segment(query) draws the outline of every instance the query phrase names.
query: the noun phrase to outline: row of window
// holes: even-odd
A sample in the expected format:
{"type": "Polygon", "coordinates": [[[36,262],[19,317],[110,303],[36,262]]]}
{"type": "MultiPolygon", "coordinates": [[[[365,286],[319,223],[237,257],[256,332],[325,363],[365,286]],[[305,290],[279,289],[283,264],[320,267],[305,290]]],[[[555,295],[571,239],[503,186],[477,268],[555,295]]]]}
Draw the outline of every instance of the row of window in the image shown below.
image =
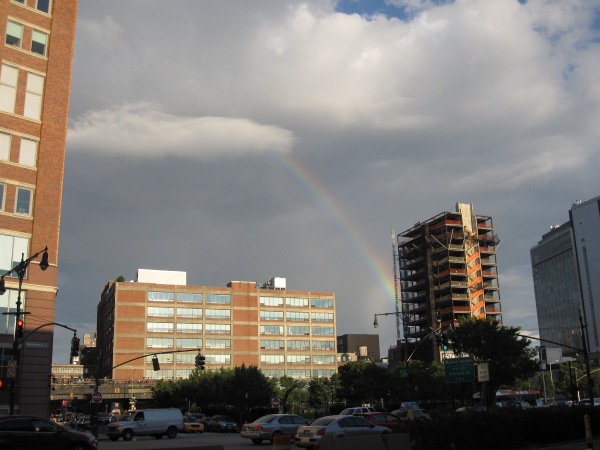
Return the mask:
{"type": "MultiPolygon", "coordinates": [[[[177,302],[196,303],[203,303],[203,294],[199,293],[179,293],[155,291],[149,291],[146,299],[151,302],[173,302],[177,299],[177,302]]],[[[285,306],[296,307],[308,307],[309,303],[309,298],[298,298],[292,297],[288,298],[278,297],[269,297],[261,296],[259,302],[261,306],[283,306],[285,301],[285,306]]],[[[231,296],[228,294],[205,294],[205,303],[210,304],[222,304],[227,305],[231,304],[231,296]]],[[[310,306],[313,308],[333,309],[334,305],[333,299],[316,299],[310,299],[310,306]]],[[[284,315],[282,311],[272,313],[284,315]]]]}
{"type": "MultiPolygon", "coordinates": [[[[309,299],[305,298],[287,297],[288,298],[265,296],[260,296],[259,302],[261,306],[271,306],[276,307],[285,305],[292,307],[301,307],[305,308],[309,305],[309,299]]],[[[311,307],[316,308],[328,308],[333,309],[333,299],[324,299],[312,298],[310,302],[311,307]]]]}
{"type": "MultiPolygon", "coordinates": [[[[147,317],[174,317],[176,312],[177,317],[188,318],[198,318],[231,319],[231,310],[227,309],[214,309],[188,308],[156,307],[147,307],[147,317]]],[[[313,322],[334,322],[334,313],[324,313],[310,312],[312,313],[287,311],[285,315],[285,320],[289,322],[294,321],[308,322],[309,320],[313,322]]],[[[259,316],[261,321],[284,321],[284,315],[282,311],[261,311],[259,316]]]]}
{"type": "Polygon", "coordinates": [[[12,0],[14,1],[33,8],[39,11],[49,14],[51,9],[51,0],[12,0]]]}
{"type": "MultiPolygon", "coordinates": [[[[286,311],[285,316],[286,321],[309,321],[309,317],[312,322],[334,322],[334,314],[330,313],[310,312],[310,317],[308,312],[286,311]]],[[[260,311],[260,320],[267,321],[284,321],[284,311],[260,311]]]]}
{"type": "MultiPolygon", "coordinates": [[[[162,333],[171,333],[175,331],[178,333],[186,333],[199,334],[203,333],[210,334],[231,334],[231,324],[213,324],[191,323],[180,323],[174,324],[171,322],[147,322],[147,332],[162,333]]],[[[286,329],[286,336],[334,336],[334,327],[302,326],[288,326],[286,329]]],[[[260,335],[284,335],[284,326],[260,326],[260,335]]],[[[173,341],[171,338],[171,347],[173,341]]]]}
{"type": "Polygon", "coordinates": [[[5,43],[20,49],[25,49],[37,55],[46,56],[48,37],[48,33],[34,28],[25,27],[25,25],[12,20],[8,20],[6,30],[5,43]],[[26,48],[23,47],[25,34],[26,32],[30,41],[30,45],[26,48]]]}
{"type": "MultiPolygon", "coordinates": [[[[19,74],[20,69],[6,64],[2,64],[0,74],[0,111],[15,114],[19,74]]],[[[41,116],[41,109],[44,84],[44,77],[40,75],[29,72],[27,72],[25,91],[25,98],[23,114],[24,117],[35,120],[40,120],[41,116]]]]}
{"type": "MultiPolygon", "coordinates": [[[[311,378],[311,369],[261,369],[261,372],[266,376],[272,378],[279,378],[286,376],[290,378],[306,380],[311,378]]],[[[145,372],[145,378],[154,380],[169,379],[173,379],[174,372],[177,379],[188,379],[195,369],[178,369],[174,371],[171,369],[162,369],[158,371],[154,371],[148,368],[145,372]]],[[[312,377],[317,378],[330,378],[336,371],[332,369],[312,369],[312,377]]],[[[212,370],[220,370],[216,368],[212,370]]]]}
{"type": "Polygon", "coordinates": [[[274,354],[268,355],[260,355],[260,364],[311,364],[334,364],[336,360],[336,355],[292,355],[274,354]]]}
{"type": "MultiPolygon", "coordinates": [[[[27,216],[31,216],[33,204],[33,191],[32,189],[16,186],[14,190],[14,209],[11,208],[11,212],[21,215],[27,216]]],[[[12,186],[0,181],[0,211],[7,211],[6,198],[11,193],[10,189],[14,186],[12,186]]]]}
{"type": "MultiPolygon", "coordinates": [[[[266,340],[262,339],[260,342],[260,349],[279,350],[284,350],[286,347],[286,341],[282,340],[266,340]]],[[[293,340],[287,339],[287,350],[311,350],[311,340],[293,340]]],[[[335,345],[334,341],[320,341],[316,340],[312,342],[312,350],[335,350],[335,345]]]]}
{"type": "Polygon", "coordinates": [[[21,259],[27,259],[29,254],[29,239],[5,234],[0,234],[0,272],[7,272],[20,263],[21,259]]]}
{"type": "Polygon", "coordinates": [[[32,167],[36,167],[38,147],[38,141],[10,134],[6,132],[0,131],[0,161],[10,161],[11,153],[14,153],[18,155],[18,159],[16,158],[19,164],[32,167]]]}

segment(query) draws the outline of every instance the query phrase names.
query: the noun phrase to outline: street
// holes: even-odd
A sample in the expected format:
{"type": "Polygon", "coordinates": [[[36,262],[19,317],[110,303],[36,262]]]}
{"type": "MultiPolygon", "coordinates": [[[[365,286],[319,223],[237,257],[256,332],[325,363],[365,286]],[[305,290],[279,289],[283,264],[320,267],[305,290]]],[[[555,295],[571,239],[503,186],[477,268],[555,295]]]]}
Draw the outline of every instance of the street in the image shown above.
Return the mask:
{"type": "Polygon", "coordinates": [[[120,450],[171,449],[195,447],[201,450],[204,445],[209,446],[222,445],[225,450],[237,450],[253,448],[261,449],[259,448],[271,449],[272,447],[269,441],[265,441],[260,445],[253,444],[250,440],[241,438],[239,433],[222,433],[206,432],[189,434],[179,433],[175,439],[169,439],[165,437],[161,439],[156,439],[153,437],[134,437],[132,441],[126,442],[121,439],[117,441],[111,441],[104,435],[100,434],[98,448],[101,450],[120,450]]]}

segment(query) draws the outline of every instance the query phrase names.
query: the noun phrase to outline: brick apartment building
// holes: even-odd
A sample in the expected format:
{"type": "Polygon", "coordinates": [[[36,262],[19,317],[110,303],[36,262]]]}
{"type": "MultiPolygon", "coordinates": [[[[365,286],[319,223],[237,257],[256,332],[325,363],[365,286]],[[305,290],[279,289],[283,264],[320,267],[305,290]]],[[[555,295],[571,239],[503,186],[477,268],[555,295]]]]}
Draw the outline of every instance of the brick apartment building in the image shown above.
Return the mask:
{"type": "Polygon", "coordinates": [[[62,188],[69,99],[78,0],[0,0],[0,32],[4,41],[0,48],[0,274],[4,279],[6,291],[0,298],[1,315],[0,326],[0,374],[4,387],[0,392],[0,412],[7,412],[11,402],[16,412],[48,416],[53,335],[54,327],[42,325],[54,322],[57,285],[57,268],[62,188]],[[23,259],[27,259],[48,247],[49,267],[44,271],[40,270],[39,259],[32,261],[23,277],[20,309],[23,313],[25,340],[18,355],[13,351],[18,291],[18,277],[8,273],[23,259]],[[19,360],[15,378],[8,378],[7,367],[12,359],[19,360]],[[28,338],[28,333],[43,326],[28,338]],[[7,387],[13,383],[12,395],[7,387]]]}
{"type": "Polygon", "coordinates": [[[186,379],[195,368],[195,357],[200,351],[206,358],[206,370],[214,370],[244,365],[259,367],[264,374],[271,377],[287,376],[298,379],[331,376],[337,369],[335,305],[335,295],[331,292],[288,290],[285,278],[274,278],[258,288],[256,282],[232,281],[225,287],[186,285],[186,272],[155,271],[140,269],[135,282],[109,282],[102,293],[97,312],[97,348],[99,353],[100,377],[112,379],[186,379]],[[153,355],[158,359],[160,370],[154,370],[153,355]]]}

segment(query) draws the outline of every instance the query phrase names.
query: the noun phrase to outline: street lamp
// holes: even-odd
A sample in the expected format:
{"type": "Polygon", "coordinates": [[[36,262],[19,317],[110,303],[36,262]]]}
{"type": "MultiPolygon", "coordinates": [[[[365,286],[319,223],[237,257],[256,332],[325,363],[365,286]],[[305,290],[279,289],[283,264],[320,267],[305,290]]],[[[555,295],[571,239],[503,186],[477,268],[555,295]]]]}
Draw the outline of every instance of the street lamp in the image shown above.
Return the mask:
{"type": "MultiPolygon", "coordinates": [[[[24,259],[24,254],[22,254],[21,262],[2,275],[0,279],[0,296],[6,292],[5,277],[14,274],[18,277],[18,289],[16,307],[16,311],[3,313],[5,315],[15,315],[15,328],[13,342],[13,359],[15,362],[15,369],[20,369],[19,365],[20,361],[19,342],[19,336],[17,332],[17,323],[22,323],[21,316],[28,313],[21,311],[21,300],[22,284],[28,268],[29,264],[41,255],[42,255],[39,265],[40,269],[44,271],[49,267],[48,254],[48,247],[36,253],[29,258],[24,259]]],[[[11,378],[9,394],[9,414],[14,415],[15,397],[15,379],[17,374],[11,378]]]]}

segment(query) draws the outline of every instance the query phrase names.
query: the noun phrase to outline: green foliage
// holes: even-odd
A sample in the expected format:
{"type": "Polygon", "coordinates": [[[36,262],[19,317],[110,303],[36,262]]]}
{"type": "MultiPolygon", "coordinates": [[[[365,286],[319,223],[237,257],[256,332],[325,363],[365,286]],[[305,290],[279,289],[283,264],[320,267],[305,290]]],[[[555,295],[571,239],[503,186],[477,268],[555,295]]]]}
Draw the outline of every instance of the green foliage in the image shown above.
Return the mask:
{"type": "Polygon", "coordinates": [[[388,395],[390,384],[389,371],[369,361],[358,361],[356,362],[351,362],[339,368],[339,383],[338,396],[349,404],[360,404],[364,403],[375,404],[379,403],[382,398],[388,395]]]}
{"type": "Polygon", "coordinates": [[[460,340],[462,351],[470,356],[477,362],[485,362],[489,364],[491,392],[495,392],[501,385],[512,386],[520,379],[530,377],[537,371],[537,365],[534,359],[536,351],[529,346],[531,342],[527,339],[518,335],[521,328],[515,327],[500,327],[498,321],[490,319],[477,319],[470,317],[464,317],[455,331],[456,336],[460,340]]]}
{"type": "Polygon", "coordinates": [[[126,280],[124,276],[121,275],[119,276],[115,279],[115,282],[125,282],[126,280]]]}

